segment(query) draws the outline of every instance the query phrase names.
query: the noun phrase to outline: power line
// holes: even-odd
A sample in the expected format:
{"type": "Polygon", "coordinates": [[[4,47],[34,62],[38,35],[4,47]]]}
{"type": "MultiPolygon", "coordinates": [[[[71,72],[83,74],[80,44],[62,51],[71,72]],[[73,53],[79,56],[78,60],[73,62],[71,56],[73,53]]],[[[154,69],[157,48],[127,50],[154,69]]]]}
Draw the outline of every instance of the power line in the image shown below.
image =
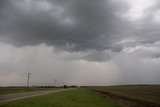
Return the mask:
{"type": "Polygon", "coordinates": [[[56,86],[56,79],[54,79],[54,86],[56,86]]]}
{"type": "Polygon", "coordinates": [[[29,70],[28,69],[27,78],[28,78],[27,81],[27,89],[29,86],[29,81],[31,74],[29,70]]]}

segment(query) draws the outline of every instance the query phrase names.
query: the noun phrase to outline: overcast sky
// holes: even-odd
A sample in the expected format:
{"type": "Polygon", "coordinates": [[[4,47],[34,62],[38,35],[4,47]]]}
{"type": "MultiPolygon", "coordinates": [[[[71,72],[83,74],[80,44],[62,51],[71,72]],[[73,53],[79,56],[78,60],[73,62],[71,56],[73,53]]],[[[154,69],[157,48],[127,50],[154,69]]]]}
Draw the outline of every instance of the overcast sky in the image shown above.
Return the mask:
{"type": "Polygon", "coordinates": [[[26,78],[27,69],[31,71],[31,80],[30,85],[53,85],[54,78],[58,84],[87,85],[105,85],[128,84],[143,84],[160,83],[160,0],[0,0],[0,86],[26,85],[27,76],[26,78]]]}

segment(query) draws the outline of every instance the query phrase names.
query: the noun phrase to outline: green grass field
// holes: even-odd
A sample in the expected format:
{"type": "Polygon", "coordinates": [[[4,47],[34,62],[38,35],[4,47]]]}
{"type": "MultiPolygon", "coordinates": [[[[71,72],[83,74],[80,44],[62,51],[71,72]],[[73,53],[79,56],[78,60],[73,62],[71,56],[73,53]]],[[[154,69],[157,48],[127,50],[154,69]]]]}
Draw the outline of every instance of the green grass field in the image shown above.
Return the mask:
{"type": "Polygon", "coordinates": [[[122,105],[115,101],[108,99],[105,97],[104,97],[98,93],[90,90],[89,89],[77,88],[79,89],[67,90],[60,92],[47,95],[35,97],[29,98],[24,99],[10,102],[4,105],[1,105],[0,107],[122,107],[122,105]]]}
{"type": "Polygon", "coordinates": [[[119,95],[126,96],[132,98],[134,98],[146,101],[152,102],[158,104],[160,104],[160,85],[134,85],[136,86],[132,85],[134,86],[105,86],[99,87],[101,86],[97,87],[89,87],[92,89],[96,90],[109,92],[119,95]]]}
{"type": "Polygon", "coordinates": [[[52,90],[55,88],[30,88],[28,89],[24,87],[0,87],[0,95],[7,94],[15,93],[28,92],[39,91],[48,90],[52,90]]]}

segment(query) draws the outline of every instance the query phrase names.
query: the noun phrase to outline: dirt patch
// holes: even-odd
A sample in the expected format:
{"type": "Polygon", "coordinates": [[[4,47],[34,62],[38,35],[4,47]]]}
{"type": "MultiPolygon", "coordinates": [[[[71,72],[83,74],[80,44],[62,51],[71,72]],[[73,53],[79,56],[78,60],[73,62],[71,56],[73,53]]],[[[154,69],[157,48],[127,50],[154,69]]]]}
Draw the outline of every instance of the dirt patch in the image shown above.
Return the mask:
{"type": "Polygon", "coordinates": [[[110,92],[102,91],[92,90],[100,93],[101,93],[105,96],[110,98],[121,102],[124,103],[130,107],[160,107],[160,105],[152,102],[142,100],[138,99],[125,96],[121,95],[118,95],[110,92]]]}

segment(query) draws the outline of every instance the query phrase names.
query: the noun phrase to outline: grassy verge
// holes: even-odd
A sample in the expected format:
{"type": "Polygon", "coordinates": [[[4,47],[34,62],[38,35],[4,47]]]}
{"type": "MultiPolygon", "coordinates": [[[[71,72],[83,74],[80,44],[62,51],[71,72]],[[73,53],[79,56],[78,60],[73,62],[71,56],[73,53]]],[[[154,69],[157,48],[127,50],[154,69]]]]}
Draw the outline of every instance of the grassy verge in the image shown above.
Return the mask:
{"type": "Polygon", "coordinates": [[[17,93],[26,92],[30,92],[39,91],[48,90],[52,90],[55,88],[30,88],[28,89],[24,87],[1,87],[0,90],[0,95],[7,94],[17,93]]]}
{"type": "Polygon", "coordinates": [[[123,106],[114,101],[106,98],[102,96],[98,93],[87,89],[80,88],[78,89],[71,90],[67,90],[60,92],[56,93],[42,96],[35,97],[19,100],[7,103],[8,104],[2,105],[0,107],[121,107],[123,106]]]}
{"type": "Polygon", "coordinates": [[[99,91],[108,92],[113,93],[119,95],[126,96],[126,97],[138,99],[150,102],[155,103],[160,105],[160,85],[135,85],[131,86],[110,86],[106,87],[108,86],[96,87],[89,87],[92,89],[99,91]]]}

